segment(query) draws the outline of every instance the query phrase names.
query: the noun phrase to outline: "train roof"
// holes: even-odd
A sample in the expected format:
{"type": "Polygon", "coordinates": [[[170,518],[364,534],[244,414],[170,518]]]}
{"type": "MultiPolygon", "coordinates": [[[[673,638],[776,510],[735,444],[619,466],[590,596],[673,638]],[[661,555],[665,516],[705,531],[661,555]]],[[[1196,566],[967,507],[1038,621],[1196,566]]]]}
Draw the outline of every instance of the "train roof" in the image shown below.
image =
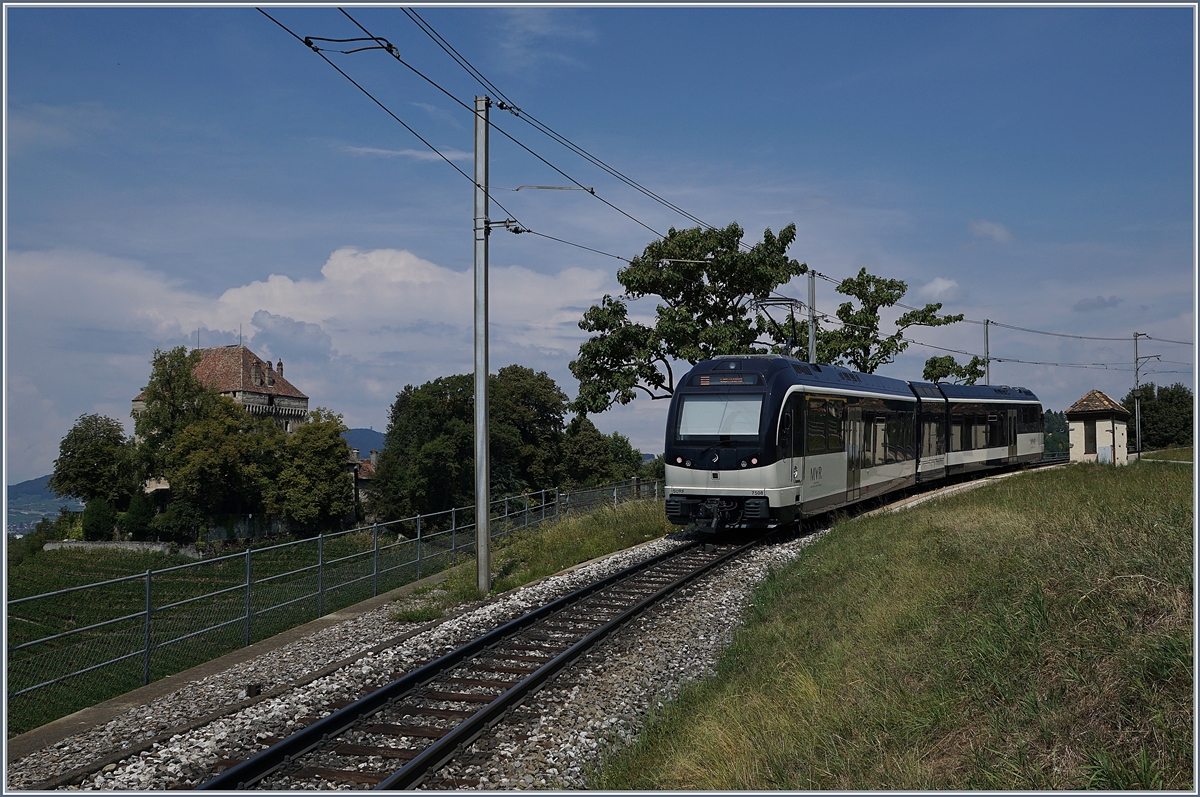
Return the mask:
{"type": "Polygon", "coordinates": [[[869,390],[876,393],[893,395],[912,400],[913,394],[905,381],[883,376],[858,372],[837,365],[819,365],[803,362],[795,358],[781,355],[719,355],[710,360],[699,363],[689,373],[708,373],[725,370],[748,370],[763,373],[767,380],[781,370],[791,368],[790,383],[816,387],[829,387],[854,390],[869,390]]]}
{"type": "Polygon", "coordinates": [[[1023,387],[1018,387],[987,385],[956,385],[943,383],[938,385],[947,399],[954,401],[988,400],[1007,399],[1013,401],[1029,401],[1034,402],[1039,400],[1033,392],[1023,387]]]}
{"type": "MultiPolygon", "coordinates": [[[[953,401],[1009,400],[1034,402],[1039,400],[1033,392],[1023,387],[984,385],[959,385],[918,381],[909,382],[876,374],[861,373],[836,365],[820,365],[803,362],[793,357],[774,354],[748,354],[744,355],[719,355],[696,364],[687,374],[706,374],[723,371],[751,371],[763,375],[764,381],[769,381],[781,371],[790,371],[786,376],[788,383],[809,386],[864,390],[911,399],[916,395],[922,398],[947,399],[953,401]]],[[[679,384],[688,383],[686,375],[679,384]]]]}

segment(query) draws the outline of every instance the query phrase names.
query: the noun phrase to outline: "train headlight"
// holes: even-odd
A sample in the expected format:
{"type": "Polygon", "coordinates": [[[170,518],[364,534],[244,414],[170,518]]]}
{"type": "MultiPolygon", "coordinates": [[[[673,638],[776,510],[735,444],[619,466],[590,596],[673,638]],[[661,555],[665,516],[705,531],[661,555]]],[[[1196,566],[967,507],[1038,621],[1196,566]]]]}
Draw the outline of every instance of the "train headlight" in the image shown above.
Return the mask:
{"type": "Polygon", "coordinates": [[[748,462],[745,459],[741,460],[739,464],[741,468],[745,468],[748,466],[748,462]]]}
{"type": "Polygon", "coordinates": [[[686,460],[685,460],[684,464],[688,467],[691,467],[692,463],[690,459],[686,460]]]}
{"type": "Polygon", "coordinates": [[[752,457],[749,462],[753,465],[757,465],[758,461],[757,457],[752,457]]]}
{"type": "Polygon", "coordinates": [[[683,459],[681,456],[677,456],[676,461],[677,464],[681,464],[683,463],[683,459]]]}

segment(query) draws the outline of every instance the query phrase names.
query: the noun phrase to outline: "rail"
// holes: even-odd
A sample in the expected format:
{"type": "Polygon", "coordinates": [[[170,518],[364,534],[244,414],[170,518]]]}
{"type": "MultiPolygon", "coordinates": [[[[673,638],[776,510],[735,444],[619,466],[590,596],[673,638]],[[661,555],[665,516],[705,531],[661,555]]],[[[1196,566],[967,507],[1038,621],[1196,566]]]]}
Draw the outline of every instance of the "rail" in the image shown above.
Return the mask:
{"type": "MultiPolygon", "coordinates": [[[[461,559],[475,555],[474,507],[463,507],[257,548],[130,576],[8,600],[8,734],[19,733],[358,602],[448,568],[461,559]]],[[[586,490],[545,490],[491,501],[491,540],[568,515],[662,495],[661,482],[642,482],[636,479],[586,490]]]]}

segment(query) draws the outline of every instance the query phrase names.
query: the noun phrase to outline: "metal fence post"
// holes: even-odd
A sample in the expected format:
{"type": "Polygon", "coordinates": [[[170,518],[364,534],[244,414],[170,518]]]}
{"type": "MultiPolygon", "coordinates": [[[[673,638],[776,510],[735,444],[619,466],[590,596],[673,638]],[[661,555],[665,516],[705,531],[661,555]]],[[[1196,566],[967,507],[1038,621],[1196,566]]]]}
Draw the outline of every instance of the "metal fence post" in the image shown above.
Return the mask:
{"type": "Polygon", "coordinates": [[[244,635],[244,646],[249,646],[251,638],[251,550],[248,546],[245,556],[245,612],[244,635]]]}
{"type": "Polygon", "coordinates": [[[455,552],[456,546],[456,507],[451,509],[452,526],[451,530],[452,536],[451,553],[455,552]]]}
{"type": "Polygon", "coordinates": [[[421,576],[421,560],[422,556],[421,535],[422,530],[421,525],[421,516],[419,513],[416,518],[416,546],[417,550],[416,559],[416,572],[417,580],[420,580],[421,576]]]}
{"type": "Polygon", "coordinates": [[[617,494],[617,489],[618,488],[614,487],[613,492],[613,502],[614,510],[617,506],[618,501],[617,494]]]}
{"type": "Polygon", "coordinates": [[[557,521],[559,517],[560,507],[560,502],[561,498],[559,488],[555,486],[555,518],[557,521]]]}
{"type": "Polygon", "coordinates": [[[509,499],[505,496],[504,503],[505,533],[507,535],[509,528],[509,499]]]}
{"type": "Polygon", "coordinates": [[[378,596],[378,577],[379,571],[378,560],[379,550],[378,523],[373,524],[373,596],[378,596]]]}
{"type": "Polygon", "coordinates": [[[529,524],[529,495],[524,493],[523,497],[525,508],[524,526],[527,527],[529,524]]]}
{"type": "Polygon", "coordinates": [[[655,484],[655,500],[658,500],[659,496],[659,483],[656,479],[655,484]]]}
{"type": "Polygon", "coordinates": [[[545,489],[540,491],[539,498],[540,505],[541,511],[541,520],[544,521],[546,517],[546,493],[545,489]]]}
{"type": "Polygon", "coordinates": [[[317,617],[323,616],[323,594],[324,590],[323,583],[323,533],[318,533],[318,571],[317,575],[318,583],[318,598],[317,617]]]}
{"type": "Polygon", "coordinates": [[[150,676],[151,636],[151,614],[152,610],[151,601],[151,593],[152,569],[148,569],[146,573],[145,588],[145,622],[144,639],[145,643],[143,667],[143,685],[148,685],[150,676]]]}

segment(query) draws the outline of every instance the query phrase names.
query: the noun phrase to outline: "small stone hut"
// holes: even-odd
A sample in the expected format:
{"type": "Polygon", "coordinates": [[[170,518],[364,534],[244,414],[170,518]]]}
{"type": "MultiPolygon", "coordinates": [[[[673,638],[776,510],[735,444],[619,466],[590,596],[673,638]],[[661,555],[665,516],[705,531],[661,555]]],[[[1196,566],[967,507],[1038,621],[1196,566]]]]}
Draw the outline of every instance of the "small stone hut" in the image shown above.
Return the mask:
{"type": "Polygon", "coordinates": [[[1127,423],[1131,415],[1125,407],[1099,390],[1091,390],[1068,409],[1065,414],[1069,424],[1070,462],[1097,462],[1121,465],[1128,464],[1127,447],[1127,423]]]}

